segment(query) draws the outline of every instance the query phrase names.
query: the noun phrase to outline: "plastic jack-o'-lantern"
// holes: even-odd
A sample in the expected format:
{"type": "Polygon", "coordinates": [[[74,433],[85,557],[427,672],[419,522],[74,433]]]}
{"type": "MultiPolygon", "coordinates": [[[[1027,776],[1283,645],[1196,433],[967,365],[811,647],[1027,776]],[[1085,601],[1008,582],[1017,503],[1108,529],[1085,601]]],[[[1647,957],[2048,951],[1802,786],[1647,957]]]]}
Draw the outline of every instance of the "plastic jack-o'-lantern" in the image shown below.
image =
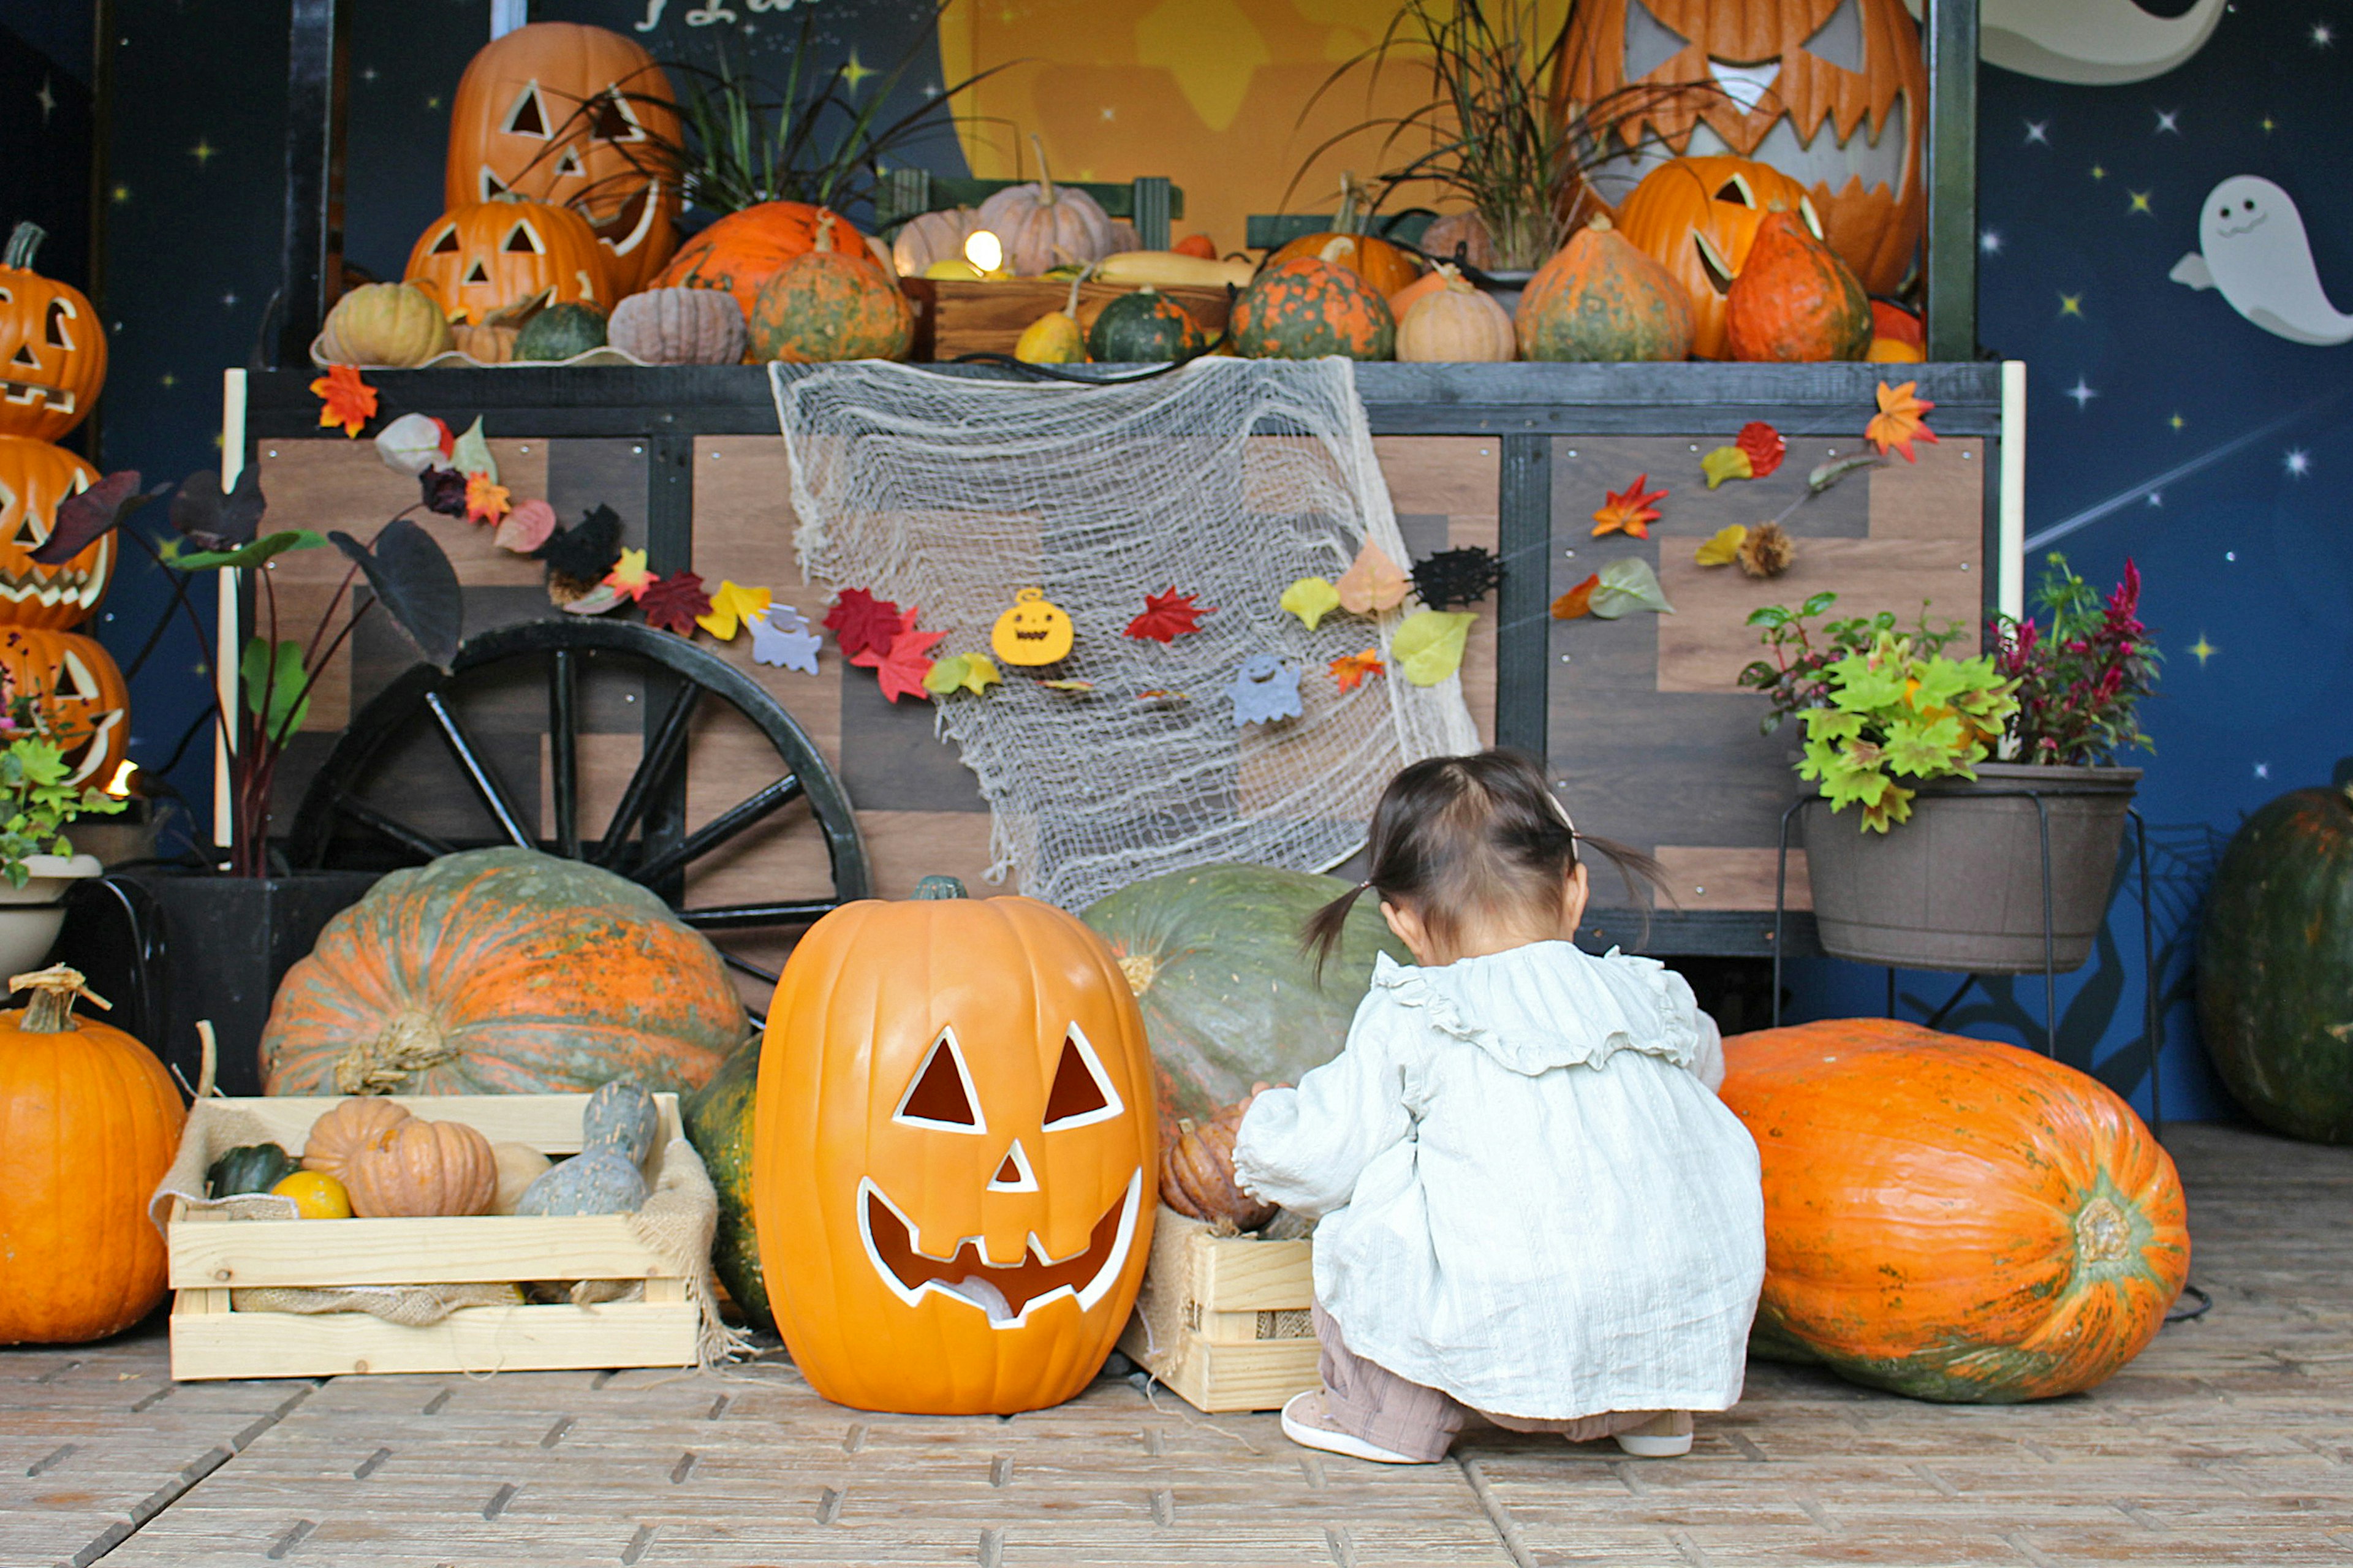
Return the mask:
{"type": "Polygon", "coordinates": [[[1002,614],[992,627],[991,645],[997,657],[1011,665],[1039,666],[1053,664],[1068,655],[1074,642],[1074,626],[1066,612],[1044,598],[1039,588],[1024,588],[1018,593],[1015,605],[1002,614]]]}
{"type": "Polygon", "coordinates": [[[19,697],[28,700],[38,726],[58,745],[68,767],[67,784],[102,787],[110,782],[128,752],[128,688],[119,668],[105,648],[92,638],[68,632],[16,627],[0,628],[0,701],[12,709],[19,697]]]}
{"type": "Polygon", "coordinates": [[[1598,195],[1613,203],[1667,155],[1735,155],[1767,163],[1795,179],[1811,198],[1824,237],[1873,294],[1895,291],[1911,268],[1925,220],[1924,139],[1927,83],[1919,34],[1901,0],[1599,0],[1573,7],[1553,87],[1556,112],[1599,115],[1599,130],[1626,150],[1590,176],[1598,195]],[[1613,115],[1611,94],[1629,88],[1645,89],[1617,100],[1633,111],[1613,115]]]}
{"type": "Polygon", "coordinates": [[[32,271],[34,258],[45,231],[25,221],[16,226],[0,258],[0,433],[47,441],[61,438],[86,417],[103,384],[108,365],[108,342],[90,302],[76,289],[32,271]]]}
{"type": "Polygon", "coordinates": [[[1631,243],[1664,266],[1692,297],[1694,329],[1691,353],[1704,360],[1726,357],[1727,292],[1746,263],[1762,221],[1774,206],[1798,213],[1817,238],[1822,228],[1809,199],[1796,182],[1768,164],[1721,156],[1674,159],[1653,169],[1620,206],[1617,226],[1631,243]]]}
{"type": "Polygon", "coordinates": [[[429,226],[412,249],[404,278],[437,300],[452,320],[480,323],[491,313],[550,290],[552,302],[580,302],[608,310],[612,300],[604,252],[585,219],[567,207],[503,198],[455,207],[429,226]]]}
{"type": "Polygon", "coordinates": [[[544,21],[516,28],[480,49],[467,68],[453,100],[444,199],[450,209],[510,195],[575,209],[586,219],[606,251],[614,300],[644,288],[676,249],[679,195],[654,173],[660,147],[677,147],[681,137],[670,82],[649,54],[637,42],[600,26],[544,21]]]}
{"type": "Polygon", "coordinates": [[[1097,1373],[1129,1315],[1149,1250],[1157,1155],[1152,1068],[1142,1016],[1110,949],[1071,914],[1018,896],[970,901],[951,879],[928,879],[911,902],[853,902],[816,923],[795,948],[774,997],[763,1045],[755,1117],[753,1200],[763,1268],[778,1325],[797,1364],[824,1396],[855,1407],[923,1414],[1008,1414],[1067,1400],[1097,1373]]]}
{"type": "Polygon", "coordinates": [[[97,473],[71,452],[29,437],[0,435],[0,625],[62,630],[80,623],[95,611],[109,587],[117,545],[111,531],[60,565],[45,565],[33,561],[30,554],[49,538],[58,503],[97,481],[97,473]]]}

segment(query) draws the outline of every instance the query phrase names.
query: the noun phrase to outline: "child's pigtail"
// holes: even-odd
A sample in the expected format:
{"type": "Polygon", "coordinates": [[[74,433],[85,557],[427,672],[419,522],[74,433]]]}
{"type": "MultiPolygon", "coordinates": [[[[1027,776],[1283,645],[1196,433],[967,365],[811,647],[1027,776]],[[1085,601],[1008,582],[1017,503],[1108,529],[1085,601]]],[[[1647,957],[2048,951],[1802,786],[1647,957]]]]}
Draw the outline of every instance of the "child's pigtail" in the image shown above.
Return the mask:
{"type": "Polygon", "coordinates": [[[1371,887],[1369,881],[1361,881],[1339,897],[1320,907],[1303,922],[1301,936],[1302,951],[1314,955],[1314,976],[1320,986],[1324,969],[1341,945],[1349,915],[1358,898],[1371,887]]]}
{"type": "Polygon", "coordinates": [[[1641,900],[1635,882],[1638,877],[1670,903],[1680,910],[1680,902],[1668,880],[1663,865],[1651,855],[1619,842],[1572,828],[1573,838],[1580,850],[1589,848],[1611,863],[1625,885],[1630,899],[1643,909],[1641,945],[1647,945],[1651,902],[1641,900]]]}

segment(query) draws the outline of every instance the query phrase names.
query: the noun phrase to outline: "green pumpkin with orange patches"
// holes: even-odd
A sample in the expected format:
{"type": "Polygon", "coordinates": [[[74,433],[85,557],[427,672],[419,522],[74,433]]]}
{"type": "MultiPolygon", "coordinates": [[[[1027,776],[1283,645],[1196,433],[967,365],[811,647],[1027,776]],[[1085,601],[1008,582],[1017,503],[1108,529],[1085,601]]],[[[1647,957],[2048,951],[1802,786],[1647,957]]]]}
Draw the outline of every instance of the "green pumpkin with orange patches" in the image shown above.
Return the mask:
{"type": "Polygon", "coordinates": [[[748,320],[749,337],[755,360],[813,363],[863,359],[901,359],[906,354],[913,339],[913,315],[897,285],[861,258],[835,250],[830,213],[820,218],[814,248],[788,262],[760,289],[748,320]]]}
{"type": "Polygon", "coordinates": [[[1302,256],[1264,268],[1235,302],[1229,325],[1235,352],[1247,358],[1314,359],[1335,354],[1361,361],[1383,361],[1394,357],[1395,321],[1384,298],[1356,274],[1332,262],[1302,256]]]}

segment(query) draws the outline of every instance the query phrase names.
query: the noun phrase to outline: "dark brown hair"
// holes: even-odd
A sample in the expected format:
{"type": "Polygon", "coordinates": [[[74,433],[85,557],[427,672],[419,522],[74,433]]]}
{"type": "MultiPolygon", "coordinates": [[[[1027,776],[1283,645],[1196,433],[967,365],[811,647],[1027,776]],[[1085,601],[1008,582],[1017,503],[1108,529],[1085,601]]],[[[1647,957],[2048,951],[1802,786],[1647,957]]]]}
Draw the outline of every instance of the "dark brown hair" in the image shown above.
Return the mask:
{"type": "Polygon", "coordinates": [[[1535,760],[1514,751],[1492,750],[1472,755],[1434,758],[1410,764],[1391,779],[1376,807],[1368,834],[1368,879],[1310,915],[1303,929],[1302,945],[1315,955],[1317,974],[1338,948],[1353,904],[1368,888],[1386,902],[1412,910],[1435,939],[1450,942],[1459,931],[1466,910],[1559,910],[1569,873],[1579,862],[1578,846],[1589,847],[1615,865],[1631,895],[1638,876],[1668,893],[1662,868],[1651,856],[1576,830],[1535,760]]]}

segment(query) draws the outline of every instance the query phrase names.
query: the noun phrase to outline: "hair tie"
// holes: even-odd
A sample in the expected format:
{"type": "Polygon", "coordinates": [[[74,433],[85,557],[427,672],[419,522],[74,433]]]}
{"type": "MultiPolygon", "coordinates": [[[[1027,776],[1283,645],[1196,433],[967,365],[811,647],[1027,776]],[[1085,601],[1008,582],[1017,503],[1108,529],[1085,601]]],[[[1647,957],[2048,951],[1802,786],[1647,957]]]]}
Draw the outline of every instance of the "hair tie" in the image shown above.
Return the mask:
{"type": "Polygon", "coordinates": [[[1573,838],[1581,837],[1567,807],[1548,786],[1544,792],[1545,797],[1563,825],[1567,827],[1573,838]]]}

